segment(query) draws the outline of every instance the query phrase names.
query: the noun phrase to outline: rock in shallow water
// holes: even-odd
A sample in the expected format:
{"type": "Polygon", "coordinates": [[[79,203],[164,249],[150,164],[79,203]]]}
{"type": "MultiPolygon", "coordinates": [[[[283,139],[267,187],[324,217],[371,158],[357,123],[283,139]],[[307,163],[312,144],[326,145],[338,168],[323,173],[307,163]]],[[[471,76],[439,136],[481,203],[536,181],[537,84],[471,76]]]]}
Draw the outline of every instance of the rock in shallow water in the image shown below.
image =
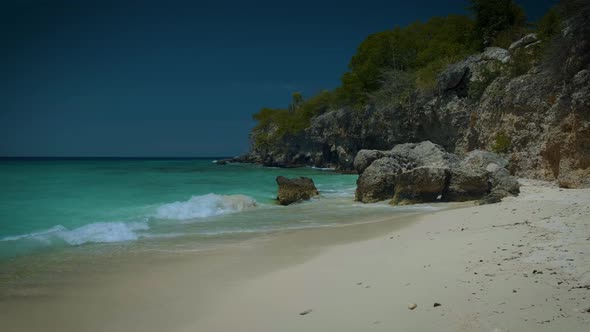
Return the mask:
{"type": "Polygon", "coordinates": [[[311,178],[303,177],[290,179],[282,176],[277,176],[276,181],[279,187],[277,198],[280,205],[288,205],[303,200],[309,200],[311,197],[319,195],[319,193],[312,179],[311,178]]]}

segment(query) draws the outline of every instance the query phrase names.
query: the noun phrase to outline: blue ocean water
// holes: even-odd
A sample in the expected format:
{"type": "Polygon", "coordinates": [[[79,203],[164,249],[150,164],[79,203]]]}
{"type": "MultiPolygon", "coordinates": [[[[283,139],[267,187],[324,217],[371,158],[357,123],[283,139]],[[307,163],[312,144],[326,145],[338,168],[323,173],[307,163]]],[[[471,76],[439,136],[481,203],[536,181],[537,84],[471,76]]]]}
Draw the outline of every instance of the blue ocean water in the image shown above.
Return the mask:
{"type": "Polygon", "coordinates": [[[313,177],[321,191],[326,195],[344,193],[354,187],[355,176],[307,168],[295,169],[274,169],[244,164],[216,165],[209,159],[39,159],[2,159],[0,165],[0,258],[58,246],[74,246],[89,243],[133,241],[143,238],[170,237],[187,233],[203,233],[210,234],[226,232],[253,231],[271,226],[281,228],[286,223],[279,220],[274,223],[268,220],[244,220],[240,218],[227,218],[223,221],[222,216],[249,210],[276,207],[273,203],[277,188],[275,181],[277,175],[313,177]]]}
{"type": "Polygon", "coordinates": [[[260,233],[307,227],[317,227],[352,222],[363,216],[393,213],[392,208],[386,204],[369,205],[355,204],[353,198],[357,176],[310,168],[284,169],[268,168],[247,164],[216,165],[209,159],[0,159],[0,259],[61,248],[82,246],[99,243],[117,243],[165,239],[192,236],[191,241],[198,242],[206,238],[243,233],[260,233]],[[284,207],[274,204],[277,188],[275,179],[278,175],[312,177],[322,196],[311,202],[284,207]]]}

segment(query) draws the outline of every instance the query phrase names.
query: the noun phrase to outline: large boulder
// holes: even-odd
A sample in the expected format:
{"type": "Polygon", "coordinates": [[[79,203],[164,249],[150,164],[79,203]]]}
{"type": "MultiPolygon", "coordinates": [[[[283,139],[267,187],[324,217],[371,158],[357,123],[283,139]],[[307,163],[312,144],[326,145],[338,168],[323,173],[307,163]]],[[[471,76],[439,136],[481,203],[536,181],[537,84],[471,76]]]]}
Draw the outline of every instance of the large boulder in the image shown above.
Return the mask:
{"type": "Polygon", "coordinates": [[[489,195],[494,196],[486,201],[493,202],[498,201],[503,197],[511,195],[517,195],[519,192],[519,182],[507,171],[508,161],[497,154],[492,152],[479,150],[475,150],[470,152],[456,165],[451,170],[451,175],[448,187],[444,199],[452,201],[461,201],[481,199],[489,195]]]}
{"type": "MultiPolygon", "coordinates": [[[[425,141],[414,145],[408,154],[410,163],[411,163],[417,166],[444,167],[449,167],[453,163],[458,161],[458,158],[454,155],[447,152],[440,146],[429,141],[425,141]]],[[[396,151],[395,147],[392,151],[396,151]]]]}
{"type": "Polygon", "coordinates": [[[364,149],[359,151],[354,159],[354,168],[359,174],[364,172],[365,169],[371,165],[374,161],[383,157],[385,152],[377,150],[368,150],[364,149]]]}
{"type": "Polygon", "coordinates": [[[449,173],[449,169],[444,167],[418,167],[411,170],[399,174],[396,180],[394,197],[391,203],[402,205],[436,201],[441,198],[444,189],[446,184],[449,173]]]}
{"type": "Polygon", "coordinates": [[[440,146],[426,140],[425,142],[401,144],[388,151],[364,150],[355,159],[355,164],[360,173],[357,183],[356,200],[367,203],[391,199],[391,204],[409,204],[425,202],[433,202],[438,200],[453,201],[479,200],[489,196],[488,202],[496,202],[509,195],[517,195],[519,191],[519,182],[507,171],[508,162],[498,154],[490,152],[477,150],[471,151],[462,159],[455,155],[447,152],[440,146]]]}
{"type": "Polygon", "coordinates": [[[507,169],[503,168],[493,167],[489,167],[493,164],[490,164],[487,169],[490,175],[490,182],[492,190],[492,193],[503,197],[511,195],[518,195],[520,192],[520,185],[516,178],[510,175],[507,169]]]}
{"type": "Polygon", "coordinates": [[[279,187],[277,198],[280,205],[288,205],[301,200],[309,200],[311,197],[319,195],[319,193],[312,179],[306,177],[302,177],[290,179],[282,176],[277,176],[276,181],[279,187]]]}
{"type": "MultiPolygon", "coordinates": [[[[394,148],[388,151],[368,150],[361,150],[355,159],[355,166],[360,175],[357,183],[356,200],[367,203],[391,199],[395,193],[395,187],[398,180],[397,176],[402,173],[423,166],[438,168],[447,168],[457,161],[457,157],[444,151],[442,147],[429,141],[425,141],[420,143],[409,143],[396,145],[394,148]]],[[[404,192],[408,191],[407,197],[406,201],[417,200],[426,200],[420,198],[419,189],[415,195],[410,193],[414,189],[407,187],[404,189],[400,189],[400,197],[405,196],[404,192]],[[410,198],[416,196],[414,200],[410,198]]],[[[407,173],[402,179],[406,177],[416,177],[425,175],[424,170],[413,173],[407,173]]],[[[428,181],[426,178],[423,184],[425,186],[428,181]]]]}
{"type": "Polygon", "coordinates": [[[444,195],[444,199],[448,201],[466,201],[479,199],[491,192],[491,186],[488,182],[488,174],[484,169],[467,167],[464,165],[458,165],[450,169],[450,178],[449,183],[444,195]]]}
{"type": "Polygon", "coordinates": [[[375,202],[392,198],[394,193],[394,187],[396,176],[402,172],[403,168],[397,159],[390,157],[384,157],[374,161],[369,167],[367,167],[357,180],[357,188],[355,194],[356,200],[366,203],[375,202]]]}
{"type": "Polygon", "coordinates": [[[491,168],[487,171],[492,171],[492,168],[497,169],[494,167],[505,168],[508,166],[508,161],[497,154],[492,152],[479,150],[473,150],[466,155],[461,162],[463,164],[475,168],[484,168],[486,169],[491,168]],[[497,166],[492,166],[489,164],[494,164],[497,166]]]}

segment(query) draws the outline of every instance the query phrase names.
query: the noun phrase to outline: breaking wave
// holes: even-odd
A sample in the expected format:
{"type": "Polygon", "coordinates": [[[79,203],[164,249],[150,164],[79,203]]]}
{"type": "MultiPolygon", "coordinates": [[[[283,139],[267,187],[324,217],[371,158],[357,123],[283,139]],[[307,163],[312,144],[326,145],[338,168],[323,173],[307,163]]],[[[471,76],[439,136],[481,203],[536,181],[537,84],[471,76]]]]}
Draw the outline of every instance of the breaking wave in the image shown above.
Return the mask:
{"type": "Polygon", "coordinates": [[[184,220],[209,217],[238,212],[247,209],[255,207],[257,204],[256,200],[248,196],[242,195],[219,195],[210,193],[205,195],[195,196],[191,197],[188,201],[176,202],[158,206],[155,217],[163,219],[184,220]]]}
{"type": "Polygon", "coordinates": [[[87,243],[96,243],[119,242],[137,240],[139,237],[138,231],[147,230],[149,229],[147,222],[134,222],[130,223],[120,222],[98,222],[85,225],[71,230],[61,225],[58,225],[46,230],[27,234],[7,237],[0,239],[3,242],[9,241],[30,240],[35,240],[43,243],[50,244],[54,241],[63,241],[70,245],[81,245],[87,243]]]}

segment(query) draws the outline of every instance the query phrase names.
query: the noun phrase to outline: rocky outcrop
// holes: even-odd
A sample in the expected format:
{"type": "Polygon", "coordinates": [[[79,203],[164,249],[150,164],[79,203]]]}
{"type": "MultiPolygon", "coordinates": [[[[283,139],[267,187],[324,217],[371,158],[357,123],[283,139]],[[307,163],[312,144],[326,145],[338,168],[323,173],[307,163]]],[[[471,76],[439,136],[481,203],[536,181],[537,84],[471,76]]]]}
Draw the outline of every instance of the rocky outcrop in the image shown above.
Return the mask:
{"type": "Polygon", "coordinates": [[[390,157],[383,157],[372,162],[370,166],[366,168],[362,174],[363,176],[359,177],[357,181],[357,188],[355,194],[356,200],[364,202],[375,202],[390,198],[393,196],[397,175],[404,171],[404,166],[398,159],[390,157]]]}
{"type": "Polygon", "coordinates": [[[510,195],[515,195],[519,194],[520,190],[520,186],[518,182],[515,177],[511,176],[509,172],[505,168],[501,168],[497,166],[492,167],[488,166],[486,169],[490,175],[489,179],[492,190],[492,194],[503,197],[510,195]]]}
{"type": "Polygon", "coordinates": [[[466,167],[463,163],[456,165],[451,171],[450,179],[444,198],[449,201],[464,201],[480,199],[492,191],[491,185],[488,181],[488,175],[485,169],[466,167]]]}
{"type": "Polygon", "coordinates": [[[449,169],[445,167],[439,167],[421,166],[402,173],[397,176],[394,186],[394,194],[391,204],[401,205],[436,201],[441,198],[449,177],[449,169]]]}
{"type": "Polygon", "coordinates": [[[356,199],[366,203],[391,199],[391,204],[409,204],[439,201],[457,201],[478,200],[493,195],[495,201],[509,195],[517,195],[519,191],[519,185],[515,178],[511,176],[505,168],[508,162],[496,154],[478,150],[470,152],[462,159],[455,155],[444,151],[442,147],[427,141],[418,144],[412,143],[399,145],[388,151],[382,151],[370,153],[366,151],[358,156],[359,161],[354,164],[365,164],[368,156],[383,156],[374,160],[360,175],[357,181],[356,199]]]}
{"type": "Polygon", "coordinates": [[[280,205],[288,205],[303,200],[309,200],[311,197],[319,195],[319,193],[312,179],[311,178],[303,177],[290,179],[282,176],[277,176],[276,181],[279,187],[278,190],[277,200],[280,205]]]}
{"type": "Polygon", "coordinates": [[[469,94],[469,87],[471,82],[481,79],[481,72],[498,63],[505,64],[510,61],[510,54],[507,50],[497,47],[488,47],[481,54],[473,55],[460,62],[451,65],[447,68],[439,75],[437,83],[438,91],[444,95],[449,93],[454,94],[460,98],[466,98],[469,94]]]}
{"type": "MultiPolygon", "coordinates": [[[[330,110],[312,119],[309,127],[298,134],[286,135],[269,146],[255,147],[244,160],[269,166],[290,167],[304,165],[335,168],[342,172],[372,173],[371,164],[393,148],[405,143],[431,141],[459,158],[475,150],[497,151],[510,165],[502,164],[512,175],[558,182],[564,188],[590,187],[590,56],[590,26],[587,22],[589,9],[568,20],[561,34],[548,44],[533,33],[513,43],[509,50],[493,47],[448,67],[438,78],[437,87],[432,95],[416,93],[413,103],[403,104],[398,103],[384,104],[371,101],[362,108],[345,108],[330,110]],[[537,59],[529,64],[522,62],[533,55],[537,59]]],[[[460,188],[461,179],[474,179],[482,176],[463,170],[456,170],[452,188],[460,188]]],[[[393,190],[383,188],[383,195],[377,195],[376,199],[392,194],[393,190]]],[[[457,197],[463,195],[460,190],[456,190],[457,197]]],[[[363,188],[359,195],[366,196],[363,188]]]]}
{"type": "Polygon", "coordinates": [[[534,43],[538,42],[538,38],[536,33],[531,33],[514,42],[509,46],[509,51],[513,51],[516,49],[526,47],[534,43]]]}
{"type": "Polygon", "coordinates": [[[383,157],[385,152],[377,150],[367,150],[363,149],[358,152],[354,160],[354,168],[359,174],[365,171],[365,169],[371,165],[374,161],[383,157]]]}

